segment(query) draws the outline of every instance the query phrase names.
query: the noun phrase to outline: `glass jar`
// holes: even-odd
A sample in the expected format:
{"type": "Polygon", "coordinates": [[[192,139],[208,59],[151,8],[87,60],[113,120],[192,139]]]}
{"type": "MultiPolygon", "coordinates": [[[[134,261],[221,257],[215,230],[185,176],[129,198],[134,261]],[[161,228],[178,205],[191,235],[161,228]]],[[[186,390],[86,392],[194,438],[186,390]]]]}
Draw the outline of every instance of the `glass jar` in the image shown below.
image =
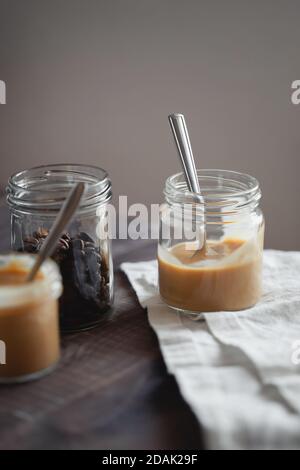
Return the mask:
{"type": "Polygon", "coordinates": [[[62,283],[58,266],[51,260],[45,261],[34,281],[27,283],[25,280],[35,261],[34,255],[16,254],[0,255],[0,340],[2,347],[2,353],[0,359],[0,383],[19,383],[39,378],[52,370],[58,362],[60,355],[58,312],[58,299],[62,292],[62,283]]]}
{"type": "Polygon", "coordinates": [[[171,307],[189,314],[198,314],[204,312],[245,309],[255,304],[261,296],[262,282],[262,261],[264,230],[264,218],[259,205],[261,194],[258,181],[249,175],[226,170],[202,170],[197,172],[203,198],[201,204],[197,195],[189,192],[183,174],[177,174],[167,179],[165,189],[165,204],[161,206],[160,225],[160,237],[158,249],[159,275],[159,286],[162,299],[171,307]],[[204,244],[198,243],[204,239],[204,244]]]}
{"type": "Polygon", "coordinates": [[[30,169],[14,175],[10,178],[7,190],[7,200],[10,208],[11,218],[11,241],[13,249],[21,252],[38,253],[63,203],[74,184],[81,182],[85,183],[86,188],[78,211],[73,221],[66,232],[62,235],[53,259],[59,264],[63,280],[64,291],[60,301],[60,324],[62,331],[76,331],[90,328],[98,324],[110,312],[113,301],[113,269],[111,251],[111,242],[105,228],[107,224],[107,206],[112,197],[111,188],[111,183],[106,172],[99,168],[81,165],[49,165],[30,169]]]}

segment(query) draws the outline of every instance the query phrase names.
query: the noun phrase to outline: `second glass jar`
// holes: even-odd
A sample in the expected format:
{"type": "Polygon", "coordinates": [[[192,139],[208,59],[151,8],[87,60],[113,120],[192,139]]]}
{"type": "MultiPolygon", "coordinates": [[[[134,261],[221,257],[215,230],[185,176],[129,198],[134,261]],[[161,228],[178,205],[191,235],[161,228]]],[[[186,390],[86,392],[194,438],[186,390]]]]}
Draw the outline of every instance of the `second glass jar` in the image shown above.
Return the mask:
{"type": "Polygon", "coordinates": [[[204,312],[245,309],[255,304],[260,299],[262,288],[262,261],[264,230],[264,218],[259,205],[261,194],[258,181],[250,175],[224,170],[198,170],[198,176],[203,199],[200,204],[198,196],[188,191],[183,173],[172,176],[166,181],[165,192],[165,204],[161,207],[160,238],[158,249],[159,273],[159,286],[162,299],[171,307],[189,314],[196,314],[204,312]]]}
{"type": "Polygon", "coordinates": [[[11,177],[7,190],[7,200],[10,208],[11,218],[11,239],[12,249],[19,252],[38,253],[66,197],[73,186],[79,182],[84,182],[86,186],[85,192],[79,209],[71,225],[66,232],[62,235],[53,258],[59,265],[62,274],[64,291],[60,301],[60,324],[62,331],[76,331],[93,327],[110,313],[113,301],[113,268],[111,250],[111,241],[106,234],[107,218],[107,206],[112,196],[110,179],[105,171],[96,167],[80,165],[51,165],[26,170],[11,177]]]}

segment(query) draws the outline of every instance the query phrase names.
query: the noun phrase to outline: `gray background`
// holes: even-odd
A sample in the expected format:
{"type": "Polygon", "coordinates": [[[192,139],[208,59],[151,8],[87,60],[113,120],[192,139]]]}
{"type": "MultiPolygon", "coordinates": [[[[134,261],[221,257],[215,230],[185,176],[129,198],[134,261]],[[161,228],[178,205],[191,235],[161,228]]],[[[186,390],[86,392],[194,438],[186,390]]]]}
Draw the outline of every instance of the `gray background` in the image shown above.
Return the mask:
{"type": "Polygon", "coordinates": [[[169,112],[184,112],[188,119],[197,165],[204,168],[224,168],[248,172],[259,178],[263,192],[263,206],[267,221],[267,247],[300,250],[299,195],[300,108],[291,104],[291,82],[300,78],[299,46],[300,42],[300,1],[266,0],[83,0],[0,0],[0,78],[7,83],[7,105],[0,105],[0,186],[4,186],[11,173],[33,165],[60,162],[75,162],[95,164],[108,170],[112,178],[115,195],[128,194],[130,202],[161,202],[164,178],[180,169],[170,135],[167,119],[169,112]]]}

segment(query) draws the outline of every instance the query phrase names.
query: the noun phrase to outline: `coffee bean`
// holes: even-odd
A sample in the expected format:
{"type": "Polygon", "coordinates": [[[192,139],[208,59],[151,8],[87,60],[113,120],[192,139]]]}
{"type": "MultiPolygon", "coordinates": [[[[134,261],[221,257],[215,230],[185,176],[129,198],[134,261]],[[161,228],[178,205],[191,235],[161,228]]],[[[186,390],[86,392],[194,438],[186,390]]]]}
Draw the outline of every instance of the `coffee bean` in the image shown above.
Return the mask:
{"type": "Polygon", "coordinates": [[[43,228],[39,228],[35,233],[35,237],[37,238],[41,238],[43,239],[47,238],[48,234],[49,236],[49,231],[47,229],[43,228]]]}
{"type": "Polygon", "coordinates": [[[37,238],[33,237],[29,237],[25,239],[24,242],[24,243],[29,244],[31,244],[35,246],[38,246],[39,242],[39,240],[37,238]]]}
{"type": "Polygon", "coordinates": [[[69,242],[63,238],[60,238],[59,242],[58,243],[59,248],[66,251],[67,250],[69,250],[70,246],[69,247],[69,242]]]}
{"type": "Polygon", "coordinates": [[[37,250],[38,252],[39,243],[38,239],[37,239],[33,237],[29,237],[24,240],[24,247],[25,251],[32,253],[35,253],[37,250]]]}
{"type": "Polygon", "coordinates": [[[68,233],[64,233],[61,237],[63,239],[67,242],[70,243],[71,239],[70,235],[68,233]]]}

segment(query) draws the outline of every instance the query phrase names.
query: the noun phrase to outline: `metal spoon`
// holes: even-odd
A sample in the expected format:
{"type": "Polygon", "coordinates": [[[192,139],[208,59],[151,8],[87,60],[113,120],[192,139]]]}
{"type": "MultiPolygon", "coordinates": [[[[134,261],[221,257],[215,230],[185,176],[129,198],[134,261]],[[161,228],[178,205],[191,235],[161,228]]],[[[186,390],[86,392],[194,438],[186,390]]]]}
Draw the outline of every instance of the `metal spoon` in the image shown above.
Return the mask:
{"type": "Polygon", "coordinates": [[[26,280],[28,282],[33,281],[39,270],[44,261],[51,256],[56,248],[59,239],[62,233],[67,226],[70,222],[74,215],[78,207],[85,188],[84,183],[78,183],[71,191],[60,211],[52,227],[48,236],[42,246],[41,250],[37,256],[36,260],[26,280]]]}
{"type": "MultiPolygon", "coordinates": [[[[196,202],[204,205],[204,200],[201,191],[197,173],[191,144],[188,132],[184,115],[175,113],[170,115],[168,117],[175,142],[179,155],[189,190],[197,195],[196,202]]],[[[204,215],[203,218],[203,222],[197,228],[197,235],[198,249],[203,249],[205,242],[204,215]]]]}

